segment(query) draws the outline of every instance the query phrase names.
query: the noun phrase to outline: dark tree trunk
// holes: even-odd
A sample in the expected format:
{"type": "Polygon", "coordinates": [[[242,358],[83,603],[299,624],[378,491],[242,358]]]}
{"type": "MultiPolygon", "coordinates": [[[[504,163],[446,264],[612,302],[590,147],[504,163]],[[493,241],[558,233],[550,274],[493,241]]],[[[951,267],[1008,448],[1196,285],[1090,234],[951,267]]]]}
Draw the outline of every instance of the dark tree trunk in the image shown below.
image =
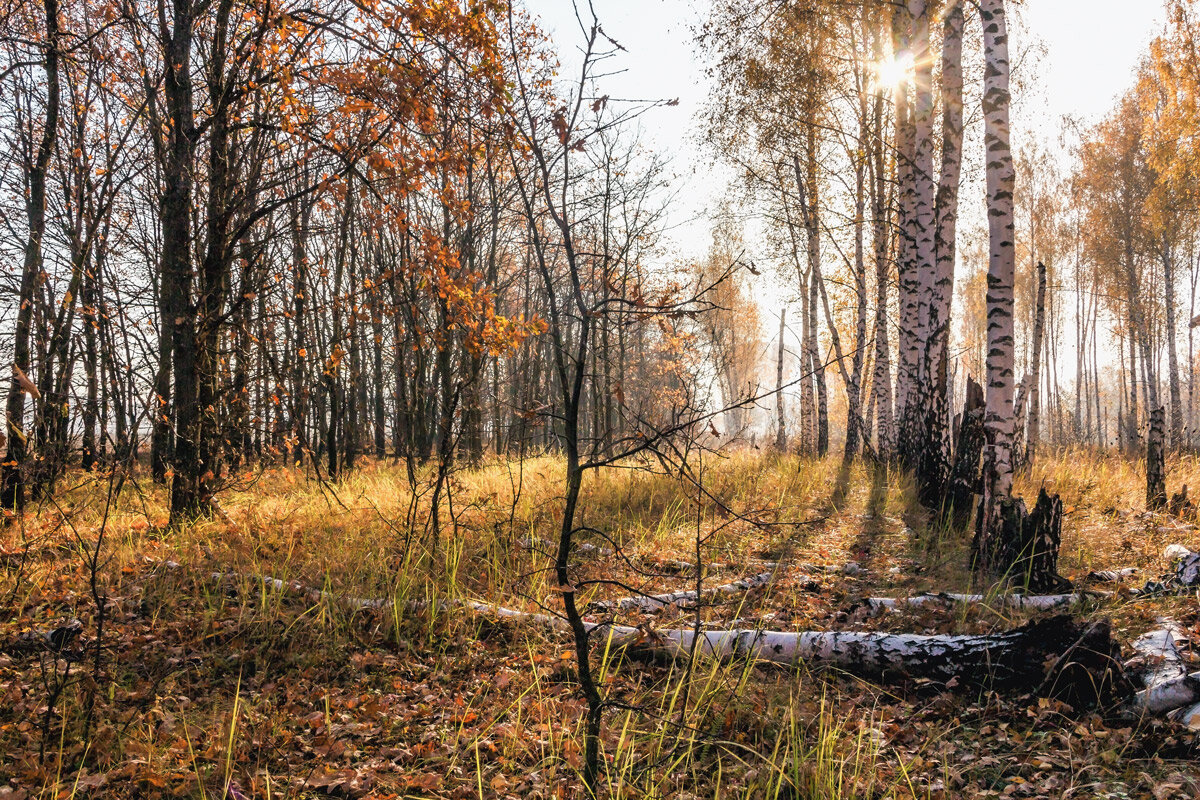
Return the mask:
{"type": "Polygon", "coordinates": [[[1147,508],[1153,510],[1161,509],[1167,502],[1165,466],[1164,430],[1166,419],[1165,409],[1160,406],[1150,412],[1147,442],[1146,471],[1147,482],[1146,495],[1147,508]]]}
{"type": "Polygon", "coordinates": [[[24,397],[31,361],[30,339],[34,311],[36,285],[42,262],[42,243],[46,225],[46,179],[56,142],[60,102],[59,69],[59,12],[57,0],[44,0],[43,6],[46,38],[43,66],[45,71],[47,87],[46,113],[42,136],[33,163],[28,166],[26,208],[29,225],[21,276],[14,337],[14,350],[12,375],[6,402],[6,423],[3,434],[7,436],[7,452],[0,470],[0,508],[23,508],[25,500],[25,482],[28,469],[28,446],[24,424],[24,397]]]}
{"type": "Polygon", "coordinates": [[[201,512],[203,503],[200,481],[198,443],[201,419],[198,401],[195,307],[192,303],[191,217],[193,210],[193,183],[195,142],[191,71],[193,10],[191,0],[173,0],[173,28],[166,44],[166,74],[164,82],[170,128],[168,150],[163,168],[164,189],[159,203],[162,229],[161,312],[163,323],[170,331],[171,368],[173,375],[174,446],[171,461],[172,470],[170,510],[173,523],[201,512]]]}
{"type": "Polygon", "coordinates": [[[953,463],[947,483],[943,511],[960,528],[968,523],[974,506],[973,497],[979,491],[980,471],[980,461],[985,440],[983,421],[985,405],[983,387],[968,375],[965,403],[958,426],[957,444],[955,450],[953,463]]]}
{"type": "Polygon", "coordinates": [[[82,299],[85,349],[84,356],[84,365],[86,381],[86,397],[83,409],[82,456],[82,469],[90,471],[95,465],[97,458],[97,445],[96,428],[99,411],[99,367],[97,321],[96,309],[97,301],[95,286],[95,272],[93,268],[87,272],[84,279],[82,299]]]}

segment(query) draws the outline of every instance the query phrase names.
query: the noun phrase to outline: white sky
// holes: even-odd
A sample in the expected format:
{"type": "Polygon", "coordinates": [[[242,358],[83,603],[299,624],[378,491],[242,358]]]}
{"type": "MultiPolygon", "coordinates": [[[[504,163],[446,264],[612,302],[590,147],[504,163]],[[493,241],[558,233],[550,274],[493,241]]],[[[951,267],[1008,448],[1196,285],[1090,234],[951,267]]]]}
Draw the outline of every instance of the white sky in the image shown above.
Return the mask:
{"type": "MultiPolygon", "coordinates": [[[[695,34],[707,17],[710,0],[592,0],[604,31],[628,50],[608,62],[609,69],[621,71],[605,80],[601,90],[613,97],[679,99],[679,106],[653,109],[641,119],[646,144],[670,158],[674,197],[668,208],[665,242],[656,259],[665,264],[702,258],[710,246],[715,209],[734,176],[729,168],[715,168],[700,139],[698,115],[708,93],[705,55],[696,51],[695,34]]],[[[1069,115],[1085,125],[1098,121],[1112,106],[1117,97],[1131,85],[1138,61],[1152,37],[1161,31],[1164,19],[1163,0],[1024,0],[1018,4],[1009,0],[1013,59],[1030,52],[1039,54],[1036,61],[1025,61],[1025,73],[1014,88],[1034,86],[1014,100],[1014,145],[1020,147],[1025,136],[1036,135],[1054,152],[1062,117],[1069,115]]],[[[564,67],[578,64],[581,35],[571,0],[523,0],[553,39],[564,67]]],[[[750,288],[758,302],[768,348],[775,348],[774,321],[795,291],[790,281],[781,282],[769,268],[750,288]]],[[[964,175],[960,234],[984,218],[982,175],[964,175]]],[[[746,219],[747,255],[754,258],[757,226],[753,219],[746,219]]],[[[789,325],[788,347],[798,346],[795,328],[789,325]]],[[[1068,358],[1064,380],[1072,380],[1074,362],[1068,358]]]]}
{"type": "MultiPolygon", "coordinates": [[[[648,145],[671,157],[677,198],[670,211],[672,254],[685,257],[700,257],[707,249],[709,224],[702,215],[725,190],[723,173],[715,172],[697,138],[698,127],[695,117],[707,93],[704,55],[697,52],[693,34],[707,16],[708,0],[592,0],[605,32],[628,50],[607,63],[615,70],[623,70],[604,81],[604,91],[614,97],[679,99],[679,106],[655,109],[642,119],[648,145]]],[[[1029,105],[1029,112],[1044,117],[1053,130],[1061,116],[1069,114],[1091,122],[1101,116],[1131,81],[1132,70],[1150,38],[1161,28],[1163,17],[1161,0],[1028,0],[1014,10],[1013,53],[1027,48],[1032,40],[1025,29],[1045,44],[1045,54],[1036,71],[1045,102],[1029,105]]],[[[564,66],[575,63],[582,38],[570,0],[525,0],[554,40],[564,66]]]]}
{"type": "Polygon", "coordinates": [[[1161,30],[1164,14],[1161,0],[1032,0],[1022,4],[1019,12],[1027,28],[1046,43],[1048,54],[1042,81],[1053,115],[1070,113],[1093,119],[1102,115],[1113,103],[1117,95],[1132,83],[1132,74],[1141,54],[1153,36],[1161,30]]]}

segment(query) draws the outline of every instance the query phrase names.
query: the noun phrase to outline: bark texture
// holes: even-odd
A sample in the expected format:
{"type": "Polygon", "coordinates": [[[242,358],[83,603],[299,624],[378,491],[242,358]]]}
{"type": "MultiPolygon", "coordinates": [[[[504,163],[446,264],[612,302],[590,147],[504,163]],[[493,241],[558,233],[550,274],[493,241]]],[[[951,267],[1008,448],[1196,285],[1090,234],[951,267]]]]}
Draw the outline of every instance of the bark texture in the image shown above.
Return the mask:
{"type": "Polygon", "coordinates": [[[1165,448],[1164,444],[1165,410],[1160,406],[1153,409],[1150,414],[1147,442],[1146,471],[1147,480],[1146,497],[1147,508],[1153,510],[1162,509],[1167,503],[1167,496],[1165,470],[1165,448]]]}
{"type": "Polygon", "coordinates": [[[993,557],[1011,546],[1002,539],[1016,531],[1005,521],[1015,514],[1023,518],[1023,504],[1017,512],[1011,501],[1013,470],[1014,325],[1013,320],[1015,256],[1014,199],[1015,174],[1010,143],[1009,112],[1010,103],[1008,37],[1004,0],[981,0],[980,11],[984,35],[985,70],[983,104],[985,127],[986,175],[990,249],[987,282],[987,382],[984,424],[986,443],[983,455],[983,491],[978,516],[976,540],[976,567],[986,571],[1004,571],[1006,565],[993,563],[993,557]]]}
{"type": "Polygon", "coordinates": [[[970,520],[974,507],[974,497],[979,488],[981,455],[985,440],[983,421],[985,408],[983,388],[968,375],[966,397],[959,427],[958,439],[954,457],[954,462],[948,481],[943,510],[958,528],[965,526],[970,520]]]}

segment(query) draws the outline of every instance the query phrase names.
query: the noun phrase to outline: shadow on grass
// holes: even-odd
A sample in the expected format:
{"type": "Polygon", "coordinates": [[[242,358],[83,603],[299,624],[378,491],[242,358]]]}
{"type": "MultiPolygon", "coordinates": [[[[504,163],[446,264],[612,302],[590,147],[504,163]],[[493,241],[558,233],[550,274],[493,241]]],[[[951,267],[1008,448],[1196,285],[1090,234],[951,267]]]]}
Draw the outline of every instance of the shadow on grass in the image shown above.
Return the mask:
{"type": "Polygon", "coordinates": [[[889,472],[888,464],[881,462],[873,462],[866,466],[869,482],[866,505],[863,517],[863,524],[859,534],[851,545],[851,557],[864,567],[868,567],[874,555],[875,546],[880,536],[886,533],[886,524],[885,515],[888,504],[889,472]]]}

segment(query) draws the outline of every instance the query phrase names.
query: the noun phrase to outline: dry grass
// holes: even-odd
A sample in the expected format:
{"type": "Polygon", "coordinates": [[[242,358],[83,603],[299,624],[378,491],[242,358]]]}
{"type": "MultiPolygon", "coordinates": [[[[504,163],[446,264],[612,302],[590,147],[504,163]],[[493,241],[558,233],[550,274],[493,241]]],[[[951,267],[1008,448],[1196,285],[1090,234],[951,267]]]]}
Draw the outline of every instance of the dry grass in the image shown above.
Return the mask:
{"type": "MultiPolygon", "coordinates": [[[[492,464],[455,475],[442,537],[429,537],[424,483],[413,492],[401,468],[370,462],[333,486],[288,469],[270,469],[220,499],[225,518],[167,532],[163,490],[147,481],[129,481],[109,506],[105,478],[79,475],[50,504],[0,530],[0,552],[28,552],[24,563],[8,558],[0,575],[0,643],[78,617],[90,648],[98,622],[85,555],[104,530],[100,586],[107,601],[101,672],[76,662],[49,715],[46,704],[66,663],[43,654],[0,655],[0,797],[575,797],[578,793],[581,706],[565,642],[549,631],[465,614],[437,601],[469,596],[529,610],[555,606],[543,556],[520,543],[555,536],[563,467],[553,457],[492,464]],[[322,599],[269,587],[251,577],[266,575],[327,590],[322,599]],[[387,597],[398,602],[384,610],[354,611],[336,598],[387,597]],[[240,581],[214,582],[213,572],[240,573],[240,581]]],[[[833,798],[987,796],[1190,797],[1191,735],[1161,723],[1132,728],[1031,698],[953,695],[918,686],[887,690],[843,676],[712,663],[647,663],[597,655],[612,706],[605,719],[605,790],[619,797],[833,798]]],[[[906,482],[859,465],[843,473],[837,463],[739,452],[704,464],[705,500],[677,477],[630,466],[591,476],[585,486],[580,521],[612,538],[631,559],[582,555],[579,576],[612,579],[658,591],[690,587],[695,580],[661,568],[666,560],[694,560],[699,532],[710,584],[757,572],[755,560],[864,567],[860,575],[812,575],[793,568],[764,590],[703,610],[705,620],[782,629],[996,630],[1018,623],[1027,615],[984,606],[868,617],[851,609],[861,596],[974,588],[966,564],[969,534],[931,528],[906,482]]],[[[1030,499],[1043,482],[1066,502],[1062,571],[1075,576],[1094,568],[1140,566],[1153,578],[1165,543],[1200,546],[1193,520],[1144,514],[1140,466],[1112,457],[1063,452],[1047,458],[1017,486],[1030,499]]],[[[1119,596],[1083,611],[1112,618],[1124,636],[1135,635],[1166,612],[1195,627],[1194,599],[1137,602],[1119,596]]],[[[1180,457],[1169,466],[1170,483],[1200,486],[1200,460],[1180,457]]],[[[628,621],[657,626],[691,623],[687,612],[628,621]]],[[[618,597],[620,589],[598,585],[594,597],[618,597]]]]}

